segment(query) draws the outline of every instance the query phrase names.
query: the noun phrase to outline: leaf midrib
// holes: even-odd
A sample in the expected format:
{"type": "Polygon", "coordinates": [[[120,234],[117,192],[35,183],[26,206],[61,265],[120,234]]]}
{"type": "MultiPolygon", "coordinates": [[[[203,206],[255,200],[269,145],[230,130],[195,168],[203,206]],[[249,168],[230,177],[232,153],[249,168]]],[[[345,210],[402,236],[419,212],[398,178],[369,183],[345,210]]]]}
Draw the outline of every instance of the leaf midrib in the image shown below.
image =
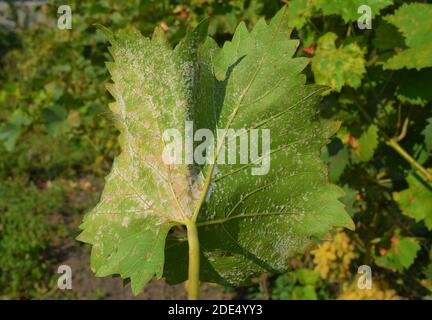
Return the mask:
{"type": "MultiPolygon", "coordinates": [[[[221,145],[219,145],[214,157],[214,161],[207,170],[207,175],[204,187],[198,204],[194,211],[192,218],[194,222],[197,220],[199,213],[206,197],[210,186],[212,181],[212,178],[216,162],[221,149],[221,145]]],[[[224,141],[227,131],[230,127],[235,118],[242,103],[244,98],[255,80],[255,79],[263,64],[265,57],[266,53],[267,52],[263,51],[263,55],[258,65],[254,74],[247,87],[246,87],[237,103],[235,108],[231,115],[229,120],[225,128],[223,138],[219,141],[224,141]]],[[[274,40],[276,33],[280,31],[280,23],[276,31],[274,31],[271,38],[274,40]]],[[[237,54],[238,56],[238,46],[236,49],[237,54]]],[[[255,40],[255,46],[256,44],[256,38],[255,40]]],[[[239,45],[240,41],[239,40],[238,45],[239,45]]]]}

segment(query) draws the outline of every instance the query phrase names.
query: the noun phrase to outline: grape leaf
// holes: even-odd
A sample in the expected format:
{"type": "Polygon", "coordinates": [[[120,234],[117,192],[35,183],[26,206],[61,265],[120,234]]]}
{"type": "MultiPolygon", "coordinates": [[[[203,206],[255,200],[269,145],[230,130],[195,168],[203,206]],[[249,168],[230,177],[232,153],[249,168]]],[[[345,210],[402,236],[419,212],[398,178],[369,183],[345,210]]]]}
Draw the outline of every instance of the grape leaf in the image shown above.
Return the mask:
{"type": "Polygon", "coordinates": [[[403,213],[408,216],[415,219],[417,221],[423,221],[428,229],[432,231],[432,185],[427,183],[417,176],[410,174],[407,178],[409,187],[401,192],[394,192],[393,196],[395,200],[399,205],[403,213]]]}
{"type": "Polygon", "coordinates": [[[316,0],[316,8],[321,9],[324,15],[341,15],[345,22],[355,21],[362,15],[358,13],[358,8],[363,5],[367,5],[371,8],[371,12],[372,18],[378,14],[380,10],[392,4],[394,2],[391,0],[316,0]]]}
{"type": "Polygon", "coordinates": [[[424,106],[430,101],[432,101],[432,92],[430,89],[432,86],[432,68],[426,68],[419,71],[415,70],[404,70],[396,71],[395,78],[398,84],[398,88],[396,94],[397,98],[402,102],[406,103],[410,103],[414,105],[424,106]]]}
{"type": "Polygon", "coordinates": [[[295,271],[295,274],[299,282],[303,285],[314,285],[318,282],[320,278],[319,273],[315,272],[315,271],[304,268],[300,268],[295,271]]]}
{"type": "Polygon", "coordinates": [[[68,115],[68,111],[64,107],[59,105],[60,106],[55,106],[49,107],[42,109],[41,114],[41,119],[45,126],[48,133],[54,136],[66,131],[68,127],[67,119],[68,115]]]}
{"type": "Polygon", "coordinates": [[[339,139],[335,139],[332,143],[323,148],[321,155],[322,160],[328,164],[329,178],[331,182],[337,182],[344,171],[349,162],[349,152],[347,147],[343,145],[343,144],[339,139]]]}
{"type": "Polygon", "coordinates": [[[19,110],[16,110],[10,117],[7,122],[3,123],[0,127],[0,139],[3,143],[7,151],[12,151],[15,147],[16,143],[20,136],[21,136],[23,127],[30,125],[31,119],[26,114],[19,110]]]}
{"type": "Polygon", "coordinates": [[[407,269],[413,264],[419,250],[420,250],[420,246],[417,240],[413,238],[407,237],[403,237],[396,240],[388,251],[385,256],[379,257],[376,258],[376,263],[380,266],[391,269],[395,269],[399,272],[403,272],[404,269],[407,269]]]}
{"type": "Polygon", "coordinates": [[[315,0],[293,0],[288,2],[288,25],[297,28],[302,28],[312,16],[314,11],[314,4],[315,0]]]}
{"type": "Polygon", "coordinates": [[[374,47],[382,51],[398,48],[402,48],[405,47],[404,37],[400,34],[395,26],[389,23],[384,20],[381,20],[378,26],[375,31],[374,36],[372,43],[374,47]]]}
{"type": "MultiPolygon", "coordinates": [[[[334,123],[323,123],[318,120],[315,107],[323,88],[313,85],[305,85],[305,77],[300,72],[308,62],[303,58],[291,58],[298,45],[297,41],[289,40],[289,32],[285,20],[286,12],[282,11],[268,25],[261,19],[250,33],[243,23],[239,25],[232,41],[226,43],[217,57],[215,66],[219,79],[223,78],[226,69],[241,59],[240,63],[233,69],[228,81],[223,109],[218,123],[220,127],[269,127],[272,131],[272,164],[269,174],[261,176],[251,176],[244,165],[218,166],[208,200],[204,206],[198,222],[203,265],[200,276],[202,280],[233,285],[243,284],[249,276],[266,270],[283,272],[288,266],[288,259],[294,254],[303,251],[309,244],[311,238],[324,236],[331,226],[340,225],[354,227],[340,202],[336,200],[343,195],[342,190],[326,182],[325,171],[318,152],[328,138],[336,129],[334,123]]],[[[167,245],[167,267],[164,273],[169,283],[177,283],[185,280],[187,275],[187,242],[173,239],[167,245]]]]}
{"type": "Polygon", "coordinates": [[[335,42],[338,36],[334,33],[328,32],[319,39],[318,41],[316,53],[312,60],[312,70],[314,74],[315,81],[319,84],[330,86],[332,90],[340,92],[343,86],[346,85],[356,88],[360,86],[363,76],[366,71],[365,67],[364,52],[355,42],[344,46],[336,47],[335,42]]]}
{"type": "Polygon", "coordinates": [[[345,205],[346,206],[346,210],[351,217],[352,217],[358,212],[361,210],[361,206],[359,205],[358,204],[359,199],[357,199],[358,193],[359,192],[351,188],[347,185],[343,185],[343,190],[345,191],[345,195],[341,200],[345,205]]]}
{"type": "Polygon", "coordinates": [[[411,69],[415,68],[419,69],[427,67],[432,67],[432,25],[429,18],[432,16],[432,5],[423,3],[403,4],[393,15],[386,16],[384,19],[396,26],[405,38],[405,42],[408,48],[399,52],[385,63],[384,69],[400,69],[404,68],[411,69]]]}
{"type": "MultiPolygon", "coordinates": [[[[205,77],[205,70],[195,74],[198,46],[207,36],[207,21],[203,23],[172,51],[162,31],[156,30],[151,40],[142,36],[138,31],[122,31],[114,35],[105,30],[112,45],[110,50],[115,62],[106,63],[114,82],[107,87],[117,101],[109,106],[117,120],[117,124],[121,132],[120,141],[122,152],[115,160],[111,172],[107,177],[101,200],[95,208],[85,216],[79,240],[93,244],[91,256],[92,269],[100,276],[119,274],[124,278],[130,278],[133,292],[137,295],[154,274],[160,278],[163,272],[165,239],[171,227],[183,219],[183,215],[190,216],[194,205],[190,195],[191,174],[186,164],[173,166],[165,165],[161,158],[164,145],[161,135],[164,129],[175,128],[184,129],[188,103],[192,97],[198,101],[203,97],[197,95],[192,83],[193,77],[205,77]]],[[[205,94],[205,83],[201,95],[205,94]]]]}
{"type": "Polygon", "coordinates": [[[360,137],[356,142],[356,146],[350,150],[352,150],[351,154],[353,163],[356,164],[362,162],[366,162],[372,159],[374,152],[378,145],[378,127],[375,125],[370,125],[368,128],[360,137]]]}
{"type": "MultiPolygon", "coordinates": [[[[261,19],[250,33],[243,22],[239,25],[232,40],[220,48],[207,35],[207,22],[202,23],[172,50],[167,44],[162,32],[156,31],[151,40],[142,36],[136,31],[122,31],[114,35],[107,32],[112,46],[110,50],[116,62],[107,64],[114,82],[108,89],[117,101],[110,106],[118,122],[122,152],[115,160],[99,203],[84,219],[79,240],[93,244],[91,264],[97,275],[119,274],[123,278],[131,278],[133,292],[138,293],[153,275],[167,277],[168,282],[180,282],[187,278],[188,242],[174,229],[167,239],[168,232],[175,226],[181,225],[198,210],[198,229],[201,252],[201,280],[234,284],[240,284],[253,274],[267,270],[285,270],[288,266],[288,258],[306,248],[312,238],[321,238],[334,226],[354,227],[340,200],[343,191],[328,182],[319,151],[338,127],[336,123],[320,121],[316,105],[323,90],[321,86],[305,84],[306,78],[301,72],[308,62],[306,58],[293,58],[299,41],[289,39],[290,31],[287,25],[287,11],[285,6],[268,24],[261,19]],[[195,132],[201,128],[207,128],[218,134],[217,129],[238,129],[269,128],[271,132],[271,165],[266,175],[251,175],[252,163],[244,164],[166,165],[161,158],[164,145],[161,134],[167,128],[186,129],[184,120],[193,120],[195,132]]],[[[217,139],[219,147],[225,139],[223,135],[217,139]]],[[[223,153],[215,152],[215,160],[219,160],[223,153]]],[[[237,145],[236,157],[241,151],[237,145]]]]}

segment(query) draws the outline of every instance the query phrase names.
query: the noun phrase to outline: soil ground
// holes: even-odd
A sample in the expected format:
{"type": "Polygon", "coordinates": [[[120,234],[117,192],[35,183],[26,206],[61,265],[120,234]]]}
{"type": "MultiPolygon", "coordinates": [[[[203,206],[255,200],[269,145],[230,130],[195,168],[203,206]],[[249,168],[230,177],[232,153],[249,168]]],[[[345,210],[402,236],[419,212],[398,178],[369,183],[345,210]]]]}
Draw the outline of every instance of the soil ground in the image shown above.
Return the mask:
{"type": "MultiPolygon", "coordinates": [[[[133,296],[131,291],[130,284],[124,285],[122,279],[118,277],[96,277],[90,269],[89,254],[88,247],[83,250],[74,250],[61,264],[69,265],[73,271],[72,280],[72,293],[76,293],[76,298],[83,299],[143,299],[147,300],[166,299],[186,299],[187,296],[184,284],[180,284],[172,286],[161,280],[152,279],[146,286],[143,292],[137,296],[133,296]]],[[[201,299],[230,299],[231,295],[220,286],[209,284],[203,284],[201,290],[201,299]]],[[[69,295],[71,292],[64,292],[69,295]]],[[[62,294],[60,293],[60,299],[62,294]]]]}

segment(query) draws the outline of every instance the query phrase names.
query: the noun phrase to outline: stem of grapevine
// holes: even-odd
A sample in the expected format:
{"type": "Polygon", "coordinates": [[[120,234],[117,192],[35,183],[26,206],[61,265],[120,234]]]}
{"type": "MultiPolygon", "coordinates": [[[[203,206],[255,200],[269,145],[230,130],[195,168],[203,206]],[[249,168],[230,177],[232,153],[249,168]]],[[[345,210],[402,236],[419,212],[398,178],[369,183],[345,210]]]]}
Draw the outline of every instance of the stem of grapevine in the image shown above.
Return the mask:
{"type": "Polygon", "coordinates": [[[389,139],[386,143],[388,145],[401,155],[401,156],[417,169],[424,177],[427,181],[432,181],[432,174],[415,160],[415,159],[402,148],[396,140],[397,139],[391,138],[393,139],[389,139]]]}
{"type": "MultiPolygon", "coordinates": [[[[407,132],[408,120],[409,119],[405,119],[403,126],[402,131],[397,138],[391,138],[382,130],[383,137],[386,139],[385,143],[392,148],[398,153],[407,161],[417,170],[423,175],[426,181],[432,181],[432,174],[425,168],[420,164],[406,151],[402,148],[398,142],[404,138],[407,132]]],[[[372,124],[376,124],[380,128],[379,124],[375,122],[365,109],[364,109],[360,103],[356,103],[357,106],[367,120],[372,124]]],[[[355,97],[353,101],[358,101],[355,97]]]]}
{"type": "Polygon", "coordinates": [[[200,254],[198,233],[197,226],[195,221],[189,220],[186,224],[187,230],[187,234],[189,249],[189,254],[188,277],[188,284],[187,288],[188,292],[188,300],[195,300],[199,299],[199,294],[200,282],[199,278],[200,268],[200,254]]]}

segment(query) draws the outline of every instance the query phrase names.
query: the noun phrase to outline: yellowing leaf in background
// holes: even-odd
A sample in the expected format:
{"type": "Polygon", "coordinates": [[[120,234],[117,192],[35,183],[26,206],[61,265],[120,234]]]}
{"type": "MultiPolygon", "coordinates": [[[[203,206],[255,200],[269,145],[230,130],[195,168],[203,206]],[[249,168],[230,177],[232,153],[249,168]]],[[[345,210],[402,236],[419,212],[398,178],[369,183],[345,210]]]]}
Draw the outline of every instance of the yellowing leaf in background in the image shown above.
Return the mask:
{"type": "Polygon", "coordinates": [[[347,85],[356,88],[360,86],[363,76],[366,71],[365,66],[364,51],[355,43],[351,43],[347,45],[336,46],[335,42],[337,38],[336,33],[328,32],[319,39],[315,56],[312,59],[312,71],[313,71],[316,83],[324,85],[330,86],[333,91],[340,91],[344,85],[347,85]]]}

